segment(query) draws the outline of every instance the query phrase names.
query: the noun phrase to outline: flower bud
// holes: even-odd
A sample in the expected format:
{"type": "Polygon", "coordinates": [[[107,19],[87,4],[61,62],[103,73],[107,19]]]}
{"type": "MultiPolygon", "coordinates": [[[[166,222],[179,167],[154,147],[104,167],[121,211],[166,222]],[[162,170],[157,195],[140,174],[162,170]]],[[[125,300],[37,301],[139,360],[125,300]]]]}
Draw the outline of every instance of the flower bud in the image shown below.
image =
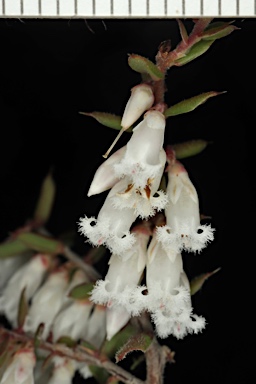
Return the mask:
{"type": "Polygon", "coordinates": [[[124,129],[128,129],[134,122],[136,122],[141,115],[150,108],[151,108],[154,102],[154,97],[153,92],[151,86],[144,84],[139,84],[131,89],[131,95],[126,105],[121,121],[121,125],[124,129]]]}
{"type": "Polygon", "coordinates": [[[36,360],[34,352],[32,348],[22,348],[15,353],[10,364],[4,372],[0,382],[2,384],[20,384],[24,383],[29,384],[34,384],[33,370],[35,366],[36,360]]]}
{"type": "Polygon", "coordinates": [[[38,288],[42,282],[44,278],[46,273],[51,265],[49,256],[44,254],[38,254],[33,257],[15,272],[8,282],[2,293],[0,300],[0,310],[4,313],[8,320],[13,326],[13,327],[17,327],[17,323],[18,307],[21,294],[24,288],[26,288],[25,295],[27,301],[31,298],[38,288]]]}

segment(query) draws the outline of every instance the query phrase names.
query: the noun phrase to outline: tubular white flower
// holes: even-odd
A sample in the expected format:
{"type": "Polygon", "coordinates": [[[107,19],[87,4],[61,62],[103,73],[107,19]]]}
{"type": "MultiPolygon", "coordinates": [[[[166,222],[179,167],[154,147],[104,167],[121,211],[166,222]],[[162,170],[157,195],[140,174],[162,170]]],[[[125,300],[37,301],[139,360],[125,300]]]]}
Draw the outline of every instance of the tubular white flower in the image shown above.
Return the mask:
{"type": "Polygon", "coordinates": [[[200,217],[198,196],[195,188],[182,164],[176,160],[174,163],[168,166],[168,177],[167,194],[169,201],[165,209],[166,225],[158,228],[157,233],[158,240],[161,241],[166,251],[174,255],[178,252],[185,250],[193,252],[200,252],[207,244],[209,242],[213,240],[213,235],[214,229],[209,225],[200,225],[200,217]]]}
{"type": "Polygon", "coordinates": [[[48,337],[51,326],[54,318],[61,308],[63,304],[65,298],[65,294],[68,284],[68,271],[60,267],[58,270],[53,272],[49,275],[44,283],[32,298],[31,306],[30,307],[23,328],[25,332],[30,332],[35,333],[39,325],[43,322],[44,326],[41,338],[45,339],[48,337]]]}
{"type": "Polygon", "coordinates": [[[121,258],[117,255],[113,254],[109,261],[109,268],[105,280],[98,280],[93,288],[90,299],[97,304],[107,305],[109,307],[122,305],[131,315],[138,315],[143,310],[142,303],[142,298],[141,291],[145,288],[137,286],[141,278],[146,262],[146,250],[149,237],[148,232],[141,230],[136,232],[136,242],[130,251],[126,256],[126,258],[121,258]]]}
{"type": "Polygon", "coordinates": [[[33,370],[35,366],[36,360],[35,355],[33,350],[29,348],[22,348],[15,353],[10,364],[4,372],[0,382],[0,384],[34,384],[33,370]]]}
{"type": "Polygon", "coordinates": [[[5,314],[6,317],[13,327],[17,327],[17,323],[18,307],[21,294],[23,289],[26,288],[25,295],[27,301],[31,298],[41,284],[51,264],[49,256],[44,254],[37,254],[28,261],[14,273],[3,290],[0,299],[0,311],[5,314]]]}
{"type": "Polygon", "coordinates": [[[25,254],[22,254],[11,257],[9,257],[5,259],[0,259],[0,293],[12,275],[23,265],[27,262],[30,257],[30,256],[25,254]]]}
{"type": "Polygon", "coordinates": [[[106,160],[100,165],[96,171],[88,192],[87,196],[89,197],[103,192],[111,188],[119,181],[119,177],[117,177],[113,171],[113,167],[114,163],[118,163],[122,158],[126,150],[126,146],[124,146],[118,150],[114,153],[106,160]]]}
{"type": "Polygon", "coordinates": [[[92,311],[88,320],[88,323],[86,335],[85,334],[84,339],[97,348],[100,348],[106,336],[106,307],[101,305],[94,305],[93,307],[93,311],[92,311]]]}
{"type": "Polygon", "coordinates": [[[131,138],[127,144],[125,153],[123,159],[118,164],[114,164],[115,175],[121,178],[125,176],[131,177],[132,183],[136,189],[143,189],[147,186],[148,180],[154,179],[161,172],[162,164],[160,158],[160,152],[163,146],[165,129],[165,118],[163,114],[155,110],[151,110],[145,113],[143,121],[138,124],[133,130],[131,138]]]}
{"type": "Polygon", "coordinates": [[[134,184],[131,176],[126,176],[120,184],[120,189],[113,198],[113,203],[115,208],[121,209],[126,208],[134,208],[136,215],[142,219],[146,219],[152,216],[154,216],[155,212],[164,209],[168,201],[166,194],[162,191],[158,190],[160,184],[166,161],[166,156],[165,151],[161,148],[159,155],[159,164],[161,165],[158,172],[153,179],[148,178],[146,185],[142,188],[136,188],[134,184]]]}
{"type": "Polygon", "coordinates": [[[88,321],[93,305],[89,300],[73,300],[70,304],[59,311],[53,320],[53,323],[51,328],[53,340],[55,343],[61,336],[67,336],[76,341],[80,339],[85,337],[87,333],[88,321]]]}
{"type": "Polygon", "coordinates": [[[106,332],[107,330],[106,340],[111,340],[113,336],[119,332],[128,322],[130,320],[131,314],[127,311],[125,307],[121,305],[112,305],[111,307],[107,307],[106,313],[107,317],[106,332]]]}
{"type": "Polygon", "coordinates": [[[150,85],[144,84],[139,84],[131,89],[131,95],[126,105],[121,121],[121,125],[124,129],[128,129],[133,123],[137,121],[139,117],[153,105],[154,101],[154,97],[152,89],[150,85]]]}
{"type": "Polygon", "coordinates": [[[74,360],[62,357],[56,356],[53,357],[54,367],[49,382],[48,380],[48,384],[72,384],[72,381],[77,367],[78,367],[79,363],[74,360]]]}
{"type": "Polygon", "coordinates": [[[170,259],[162,247],[161,243],[158,242],[155,233],[148,248],[148,257],[146,279],[148,291],[148,295],[145,296],[147,304],[147,308],[155,325],[158,336],[162,338],[166,338],[170,335],[174,335],[178,339],[182,338],[188,333],[197,333],[205,327],[205,319],[192,313],[192,308],[189,283],[183,269],[182,257],[179,252],[175,258],[170,259]]]}
{"type": "Polygon", "coordinates": [[[127,208],[122,210],[114,209],[113,204],[113,198],[120,187],[120,183],[124,183],[121,179],[110,191],[98,215],[97,219],[94,217],[88,218],[87,216],[80,218],[79,225],[79,232],[86,236],[91,244],[95,246],[104,245],[109,248],[112,253],[122,254],[132,247],[135,241],[134,236],[129,231],[132,224],[137,218],[135,211],[131,208],[127,208]]]}

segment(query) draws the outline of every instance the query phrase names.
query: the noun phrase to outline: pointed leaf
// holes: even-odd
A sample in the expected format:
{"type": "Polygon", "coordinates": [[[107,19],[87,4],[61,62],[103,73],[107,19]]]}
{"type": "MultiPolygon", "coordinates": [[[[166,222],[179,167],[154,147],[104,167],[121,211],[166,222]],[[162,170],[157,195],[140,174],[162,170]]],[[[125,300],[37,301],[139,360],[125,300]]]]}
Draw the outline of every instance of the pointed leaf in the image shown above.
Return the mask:
{"type": "Polygon", "coordinates": [[[109,373],[104,369],[97,366],[91,365],[90,364],[89,368],[93,376],[99,384],[106,384],[109,377],[109,373]]]}
{"type": "Polygon", "coordinates": [[[98,350],[90,343],[85,340],[81,340],[80,345],[79,343],[80,347],[82,347],[84,349],[95,352],[96,351],[98,350]]]}
{"type": "Polygon", "coordinates": [[[0,259],[3,259],[19,255],[29,250],[30,248],[25,244],[19,240],[15,239],[13,240],[4,242],[1,244],[0,245],[0,259]]]}
{"type": "Polygon", "coordinates": [[[175,152],[175,155],[177,159],[181,159],[189,157],[196,155],[200,153],[206,148],[209,143],[209,142],[206,141],[201,139],[195,139],[197,140],[192,140],[180,143],[173,144],[172,147],[175,152]]]}
{"type": "MultiPolygon", "coordinates": [[[[116,115],[114,114],[103,112],[94,111],[94,112],[89,113],[83,112],[79,112],[79,114],[92,117],[96,119],[99,123],[107,127],[112,128],[117,130],[121,130],[122,129],[121,124],[121,116],[116,115]]],[[[125,131],[128,132],[132,132],[133,126],[131,126],[125,131]]]]}
{"type": "Polygon", "coordinates": [[[77,344],[77,342],[68,336],[61,336],[57,341],[56,343],[63,344],[67,346],[69,348],[74,348],[77,344]]]}
{"type": "Polygon", "coordinates": [[[219,271],[220,271],[221,268],[217,268],[217,269],[211,272],[205,273],[198,276],[194,278],[190,281],[190,287],[191,295],[193,295],[199,291],[200,290],[207,279],[219,271]]]}
{"type": "Polygon", "coordinates": [[[50,237],[44,236],[42,235],[29,232],[24,232],[17,235],[17,240],[19,240],[28,247],[38,252],[40,252],[55,255],[61,253],[63,249],[63,246],[61,242],[50,237]]]}
{"type": "Polygon", "coordinates": [[[175,66],[180,66],[184,65],[188,63],[205,53],[210,47],[213,43],[215,41],[211,40],[209,41],[207,40],[201,40],[191,47],[185,55],[173,62],[175,66]]]}
{"type": "Polygon", "coordinates": [[[177,21],[179,26],[180,33],[182,38],[182,41],[185,43],[187,43],[188,39],[188,35],[184,24],[181,20],[178,19],[177,21]]]}
{"type": "Polygon", "coordinates": [[[128,324],[120,331],[111,338],[111,340],[107,340],[105,341],[101,350],[103,354],[104,354],[110,358],[114,357],[118,349],[120,349],[129,339],[131,337],[136,333],[137,333],[137,329],[133,326],[130,324],[128,324]]]}
{"type": "Polygon", "coordinates": [[[36,357],[39,357],[38,350],[39,346],[40,348],[41,341],[41,337],[43,333],[44,329],[44,327],[45,327],[43,323],[41,323],[37,328],[37,329],[34,336],[34,349],[36,357]]]}
{"type": "Polygon", "coordinates": [[[178,115],[190,112],[194,110],[199,106],[206,102],[209,98],[225,93],[227,92],[223,92],[211,91],[210,92],[206,92],[182,101],[166,109],[164,113],[165,117],[169,117],[178,115]]]}
{"type": "Polygon", "coordinates": [[[216,40],[218,39],[226,36],[233,32],[235,30],[241,29],[233,25],[230,24],[232,23],[222,22],[217,22],[210,24],[205,30],[202,35],[202,38],[205,40],[216,40]]]}
{"type": "Polygon", "coordinates": [[[95,283],[89,283],[85,282],[87,283],[83,283],[76,286],[70,291],[68,296],[74,299],[84,300],[85,299],[89,299],[91,291],[92,291],[94,284],[95,283]]]}
{"type": "Polygon", "coordinates": [[[44,178],[41,188],[40,193],[34,213],[34,217],[35,221],[41,223],[42,225],[46,223],[48,220],[51,214],[55,196],[56,190],[55,182],[54,181],[51,172],[44,178]]]}
{"type": "Polygon", "coordinates": [[[131,54],[128,59],[128,63],[129,65],[133,70],[142,74],[148,74],[151,78],[151,79],[155,81],[159,80],[164,79],[164,73],[159,70],[155,64],[148,59],[142,56],[135,54],[131,54]]]}
{"type": "Polygon", "coordinates": [[[122,360],[131,352],[137,350],[141,351],[145,353],[151,344],[153,340],[153,335],[145,333],[140,333],[135,335],[134,335],[127,341],[125,345],[122,346],[116,354],[116,362],[118,362],[122,360]]]}
{"type": "Polygon", "coordinates": [[[22,328],[25,320],[28,313],[28,303],[26,297],[26,288],[25,286],[21,293],[19,302],[18,311],[18,316],[17,320],[18,326],[21,330],[22,328]]]}
{"type": "Polygon", "coordinates": [[[96,111],[89,113],[83,112],[79,112],[79,114],[92,117],[98,121],[101,124],[110,128],[113,128],[117,130],[121,130],[121,117],[117,115],[109,113],[108,113],[96,111]]]}

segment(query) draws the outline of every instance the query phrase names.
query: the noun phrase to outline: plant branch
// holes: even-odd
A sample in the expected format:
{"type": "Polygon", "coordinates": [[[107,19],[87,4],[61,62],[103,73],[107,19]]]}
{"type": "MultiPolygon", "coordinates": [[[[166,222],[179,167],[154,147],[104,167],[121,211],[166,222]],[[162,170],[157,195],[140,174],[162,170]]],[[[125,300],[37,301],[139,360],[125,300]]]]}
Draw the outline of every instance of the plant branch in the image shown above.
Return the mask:
{"type": "MultiPolygon", "coordinates": [[[[105,356],[99,355],[98,351],[96,352],[88,349],[82,346],[77,346],[72,349],[63,344],[54,344],[41,340],[37,340],[37,347],[44,350],[51,352],[53,354],[66,357],[80,362],[84,362],[88,364],[97,366],[103,368],[119,380],[126,384],[145,384],[145,383],[111,361],[105,356]]],[[[25,343],[33,341],[28,335],[22,334],[16,332],[12,330],[8,330],[1,326],[0,327],[0,334],[6,334],[13,338],[17,340],[25,343]]]]}

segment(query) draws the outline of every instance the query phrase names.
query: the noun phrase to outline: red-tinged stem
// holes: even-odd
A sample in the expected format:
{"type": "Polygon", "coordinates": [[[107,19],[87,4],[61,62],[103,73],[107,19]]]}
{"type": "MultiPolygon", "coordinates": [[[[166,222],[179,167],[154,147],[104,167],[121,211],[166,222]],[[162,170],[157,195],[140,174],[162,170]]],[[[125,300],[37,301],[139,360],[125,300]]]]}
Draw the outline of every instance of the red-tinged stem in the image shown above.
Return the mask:
{"type": "MultiPolygon", "coordinates": [[[[123,383],[128,384],[145,384],[145,383],[111,361],[106,358],[95,353],[89,353],[92,351],[87,351],[84,347],[80,346],[71,349],[66,346],[62,344],[54,344],[41,340],[39,342],[38,348],[48,351],[56,355],[63,356],[80,362],[84,362],[91,365],[95,365],[104,369],[114,376],[123,383]]],[[[17,333],[14,331],[10,330],[0,327],[0,334],[6,334],[15,339],[25,343],[33,341],[30,337],[24,334],[17,333]]]]}
{"type": "Polygon", "coordinates": [[[164,72],[172,66],[175,65],[175,61],[180,58],[183,57],[186,52],[195,44],[200,40],[203,32],[213,19],[214,18],[202,18],[197,20],[189,36],[188,37],[187,41],[181,41],[174,50],[173,50],[167,54],[169,55],[163,54],[160,49],[156,56],[156,63],[160,70],[164,72]]]}

